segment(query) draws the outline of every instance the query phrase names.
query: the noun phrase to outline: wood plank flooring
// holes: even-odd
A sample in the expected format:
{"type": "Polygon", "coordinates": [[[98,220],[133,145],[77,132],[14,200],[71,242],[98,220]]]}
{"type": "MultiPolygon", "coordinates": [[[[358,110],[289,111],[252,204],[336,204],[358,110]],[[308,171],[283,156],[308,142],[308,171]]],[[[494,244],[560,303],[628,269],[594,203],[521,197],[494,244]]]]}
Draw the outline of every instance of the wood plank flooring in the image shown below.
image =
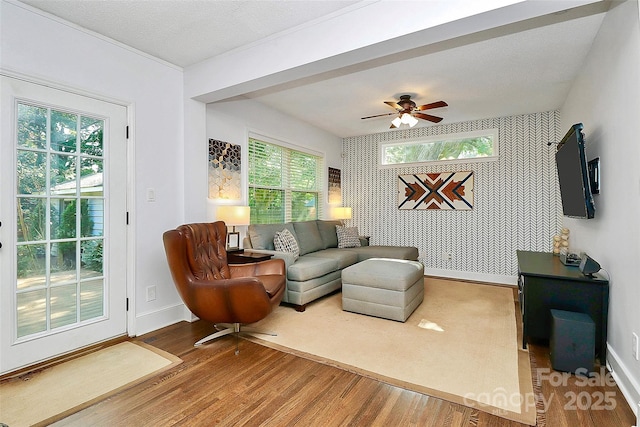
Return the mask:
{"type": "MultiPolygon", "coordinates": [[[[182,322],[136,338],[180,357],[184,363],[172,369],[57,422],[56,426],[331,426],[402,426],[465,427],[469,426],[518,427],[523,425],[452,403],[396,387],[336,368],[264,347],[243,339],[238,340],[240,353],[235,355],[236,338],[228,336],[196,349],[192,343],[213,331],[213,326],[199,321],[194,323],[182,322]]],[[[634,424],[635,417],[617,387],[608,385],[584,387],[574,376],[558,386],[547,377],[540,385],[545,400],[549,400],[549,408],[537,425],[555,427],[628,427],[634,424]],[[571,403],[571,394],[587,393],[592,397],[609,392],[611,409],[583,408],[586,397],[573,409],[565,410],[565,406],[571,403]]],[[[551,372],[547,348],[541,345],[530,345],[536,365],[545,372],[551,372]]]]}

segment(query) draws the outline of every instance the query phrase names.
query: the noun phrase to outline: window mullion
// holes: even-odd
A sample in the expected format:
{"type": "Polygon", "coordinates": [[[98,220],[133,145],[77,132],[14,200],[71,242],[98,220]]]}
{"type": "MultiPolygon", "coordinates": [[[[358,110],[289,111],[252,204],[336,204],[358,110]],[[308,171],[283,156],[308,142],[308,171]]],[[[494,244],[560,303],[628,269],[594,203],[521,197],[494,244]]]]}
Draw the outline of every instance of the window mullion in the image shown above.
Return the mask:
{"type": "Polygon", "coordinates": [[[324,204],[322,201],[323,187],[323,183],[328,181],[324,175],[325,168],[323,159],[319,159],[316,163],[316,185],[315,189],[317,197],[317,218],[323,218],[323,210],[324,204]]]}
{"type": "Polygon", "coordinates": [[[292,222],[292,200],[291,181],[290,177],[291,169],[291,154],[290,150],[283,149],[282,160],[282,187],[284,191],[284,201],[285,222],[292,222]]]}

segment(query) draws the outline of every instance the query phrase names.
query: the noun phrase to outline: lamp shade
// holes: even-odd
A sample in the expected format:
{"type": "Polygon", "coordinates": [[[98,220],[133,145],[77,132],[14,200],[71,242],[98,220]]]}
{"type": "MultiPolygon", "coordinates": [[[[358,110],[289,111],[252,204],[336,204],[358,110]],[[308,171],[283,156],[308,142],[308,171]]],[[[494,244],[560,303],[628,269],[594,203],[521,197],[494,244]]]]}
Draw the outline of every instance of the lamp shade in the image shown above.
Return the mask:
{"type": "Polygon", "coordinates": [[[352,208],[350,207],[333,207],[331,211],[331,215],[333,219],[339,219],[343,220],[352,218],[352,208]]]}
{"type": "Polygon", "coordinates": [[[222,205],[217,208],[216,215],[216,220],[224,221],[227,226],[233,226],[250,225],[250,206],[236,206],[222,205]]]}
{"type": "Polygon", "coordinates": [[[407,113],[403,113],[400,119],[401,124],[408,124],[410,128],[411,127],[415,126],[418,122],[418,120],[416,119],[411,115],[407,113]]]}
{"type": "Polygon", "coordinates": [[[393,119],[392,122],[393,127],[400,128],[401,125],[407,125],[410,127],[414,127],[418,122],[418,120],[410,114],[406,113],[402,113],[401,115],[393,119]]]}

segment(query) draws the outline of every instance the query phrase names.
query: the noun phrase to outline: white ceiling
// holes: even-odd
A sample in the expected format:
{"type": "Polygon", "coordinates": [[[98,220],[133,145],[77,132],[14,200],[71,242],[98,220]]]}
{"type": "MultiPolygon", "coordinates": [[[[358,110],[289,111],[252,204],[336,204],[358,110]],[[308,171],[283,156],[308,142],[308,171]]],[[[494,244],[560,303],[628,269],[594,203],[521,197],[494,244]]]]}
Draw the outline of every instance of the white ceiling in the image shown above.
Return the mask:
{"type": "Polygon", "coordinates": [[[340,0],[307,1],[257,0],[21,0],[21,2],[55,15],[77,25],[93,31],[181,67],[186,67],[215,56],[326,15],[357,2],[340,0]]]}
{"type": "MultiPolygon", "coordinates": [[[[277,86],[244,95],[341,137],[388,131],[391,117],[360,120],[365,116],[393,112],[383,101],[395,101],[401,94],[410,94],[418,105],[444,99],[450,106],[427,112],[444,118],[442,124],[485,118],[552,110],[560,108],[587,54],[604,16],[603,8],[584,7],[567,12],[490,30],[443,44],[418,49],[310,79],[277,86]]],[[[23,2],[176,65],[186,67],[223,53],[261,40],[266,37],[316,20],[357,3],[353,1],[296,1],[132,0],[23,0],[23,2]]],[[[432,126],[432,123],[421,120],[419,126],[432,126]]],[[[415,2],[424,6],[428,1],[415,2]]]]}

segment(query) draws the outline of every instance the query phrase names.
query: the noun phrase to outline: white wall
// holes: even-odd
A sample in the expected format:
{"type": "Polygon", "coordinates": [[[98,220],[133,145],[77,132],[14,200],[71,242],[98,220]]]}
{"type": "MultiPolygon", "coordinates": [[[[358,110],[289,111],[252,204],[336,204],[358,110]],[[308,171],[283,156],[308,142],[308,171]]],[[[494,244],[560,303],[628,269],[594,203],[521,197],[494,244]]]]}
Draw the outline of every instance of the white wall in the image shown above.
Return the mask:
{"type": "Polygon", "coordinates": [[[206,198],[208,193],[206,175],[207,171],[208,139],[213,138],[242,146],[242,168],[244,195],[242,202],[247,203],[247,142],[249,133],[255,133],[290,144],[309,149],[321,154],[325,157],[325,164],[323,181],[324,193],[322,198],[324,202],[324,212],[327,212],[327,167],[341,168],[341,152],[342,142],[341,138],[314,127],[304,122],[294,119],[258,102],[246,99],[240,100],[220,102],[207,105],[206,138],[201,141],[192,141],[187,144],[199,144],[198,150],[190,150],[198,153],[196,157],[186,161],[198,171],[190,172],[198,178],[197,182],[188,182],[187,186],[200,189],[193,194],[199,199],[188,201],[194,204],[206,203],[206,198]],[[205,179],[199,179],[202,175],[205,179]]]}
{"type": "Polygon", "coordinates": [[[135,296],[136,334],[152,330],[184,318],[183,307],[169,274],[162,244],[162,233],[181,222],[183,217],[182,204],[175,201],[183,199],[182,177],[184,173],[181,160],[183,150],[182,71],[113,42],[88,33],[50,16],[22,5],[1,1],[1,68],[129,103],[133,141],[135,145],[134,190],[135,198],[130,232],[134,232],[135,251],[131,254],[135,259],[135,296]],[[157,300],[147,303],[145,297],[145,287],[157,285],[157,300]],[[146,188],[155,188],[157,201],[152,203],[145,201],[146,188]]]}
{"type": "Polygon", "coordinates": [[[640,259],[640,140],[638,132],[638,120],[640,116],[640,36],[638,1],[632,0],[621,4],[615,3],[605,18],[581,73],[561,110],[562,128],[566,130],[574,123],[583,122],[586,139],[587,158],[601,157],[601,193],[594,196],[596,211],[595,218],[590,220],[565,219],[564,223],[571,231],[571,248],[585,251],[602,265],[611,276],[608,338],[610,362],[619,380],[635,411],[640,400],[640,363],[631,356],[632,331],[640,336],[640,281],[638,277],[638,263],[640,259]]]}

